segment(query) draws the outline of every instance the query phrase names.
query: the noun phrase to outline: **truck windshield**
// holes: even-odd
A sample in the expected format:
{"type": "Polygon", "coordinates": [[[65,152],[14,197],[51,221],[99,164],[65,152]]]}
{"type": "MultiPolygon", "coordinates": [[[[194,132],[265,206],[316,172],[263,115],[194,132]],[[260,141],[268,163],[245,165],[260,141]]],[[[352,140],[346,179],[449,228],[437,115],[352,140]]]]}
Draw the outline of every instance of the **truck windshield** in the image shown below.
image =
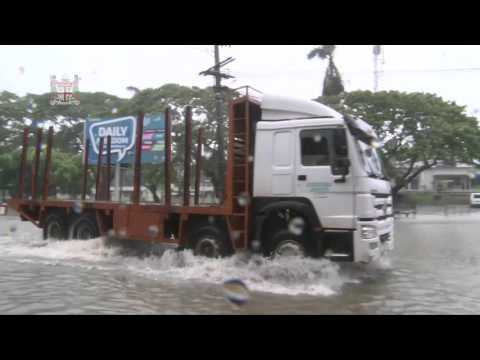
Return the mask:
{"type": "Polygon", "coordinates": [[[383,167],[381,159],[378,153],[373,145],[376,141],[376,137],[373,133],[367,132],[359,126],[358,122],[353,118],[349,116],[344,116],[345,121],[350,132],[356,140],[361,158],[366,172],[368,176],[387,180],[383,172],[383,167]]]}
{"type": "Polygon", "coordinates": [[[361,141],[357,141],[361,155],[365,170],[368,176],[382,179],[386,178],[383,172],[383,166],[382,161],[376,149],[372,146],[370,146],[361,141]]]}

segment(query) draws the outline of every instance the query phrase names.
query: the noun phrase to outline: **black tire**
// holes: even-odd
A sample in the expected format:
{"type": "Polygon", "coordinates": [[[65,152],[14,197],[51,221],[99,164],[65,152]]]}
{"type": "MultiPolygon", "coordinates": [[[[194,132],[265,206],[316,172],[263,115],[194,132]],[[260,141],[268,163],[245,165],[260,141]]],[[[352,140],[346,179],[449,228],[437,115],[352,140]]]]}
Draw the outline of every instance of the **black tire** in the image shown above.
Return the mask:
{"type": "Polygon", "coordinates": [[[92,215],[88,214],[85,214],[80,216],[73,221],[70,226],[70,238],[80,240],[88,240],[100,237],[100,233],[98,229],[96,218],[92,215]]]}
{"type": "Polygon", "coordinates": [[[193,234],[190,246],[193,250],[195,256],[202,256],[210,258],[216,258],[228,256],[230,253],[230,248],[228,239],[226,235],[220,230],[214,226],[204,226],[198,230],[193,234]]]}
{"type": "Polygon", "coordinates": [[[307,256],[309,252],[306,245],[305,237],[295,235],[287,230],[279,230],[269,239],[268,244],[265,255],[274,258],[283,255],[287,255],[305,257],[307,256]]]}
{"type": "Polygon", "coordinates": [[[43,227],[43,236],[44,240],[66,240],[68,237],[68,227],[66,218],[67,217],[60,213],[50,213],[46,218],[43,227]]]}

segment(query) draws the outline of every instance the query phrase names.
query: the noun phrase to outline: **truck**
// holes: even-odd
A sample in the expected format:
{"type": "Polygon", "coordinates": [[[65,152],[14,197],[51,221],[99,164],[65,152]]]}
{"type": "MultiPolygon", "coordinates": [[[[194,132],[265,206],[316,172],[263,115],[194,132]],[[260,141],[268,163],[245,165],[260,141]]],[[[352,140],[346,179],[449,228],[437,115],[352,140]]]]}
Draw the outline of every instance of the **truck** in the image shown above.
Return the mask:
{"type": "Polygon", "coordinates": [[[174,245],[178,249],[191,249],[197,256],[222,257],[245,251],[256,252],[268,257],[293,256],[329,259],[333,261],[369,263],[394,249],[393,212],[391,186],[383,171],[381,160],[377,151],[378,139],[372,127],[365,120],[343,115],[321,103],[265,94],[247,87],[236,90],[237,96],[229,103],[228,126],[228,140],[224,198],[221,204],[199,205],[198,196],[202,154],[201,139],[197,142],[194,200],[191,204],[192,136],[192,111],[188,107],[185,112],[185,142],[183,200],[181,204],[173,204],[171,194],[172,148],[170,108],[165,110],[164,170],[164,198],[162,203],[145,203],[140,201],[143,112],[138,115],[136,129],[133,195],[130,202],[111,201],[110,183],[99,178],[108,179],[111,165],[111,138],[100,139],[96,176],[95,199],[85,199],[89,154],[84,154],[83,184],[81,200],[60,200],[48,195],[53,138],[53,128],[48,129],[42,195],[37,189],[42,130],[38,130],[33,163],[31,196],[25,196],[25,171],[29,129],[24,129],[18,194],[8,202],[19,214],[23,221],[29,221],[43,230],[44,239],[89,239],[108,235],[127,240],[174,245]],[[107,168],[107,175],[102,176],[102,166],[107,168]]]}

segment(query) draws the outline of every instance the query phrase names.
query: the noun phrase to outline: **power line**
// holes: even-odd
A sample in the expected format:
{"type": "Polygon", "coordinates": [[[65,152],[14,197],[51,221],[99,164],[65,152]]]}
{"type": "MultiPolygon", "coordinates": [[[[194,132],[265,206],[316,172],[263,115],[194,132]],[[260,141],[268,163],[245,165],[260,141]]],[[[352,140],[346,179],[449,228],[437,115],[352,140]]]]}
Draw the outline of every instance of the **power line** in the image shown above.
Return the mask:
{"type": "Polygon", "coordinates": [[[200,48],[188,45],[185,45],[185,47],[195,50],[199,52],[201,52],[210,56],[210,57],[214,57],[214,53],[210,50],[206,48],[200,48]]]}
{"type": "Polygon", "coordinates": [[[463,68],[443,69],[409,69],[401,70],[403,69],[384,70],[383,72],[389,73],[396,72],[449,72],[470,71],[480,71],[480,68],[474,67],[470,68],[463,68]]]}
{"type": "MultiPolygon", "coordinates": [[[[401,73],[429,73],[452,72],[471,72],[480,71],[480,68],[457,68],[455,69],[402,69],[382,70],[381,72],[382,74],[401,73]]],[[[264,73],[250,73],[236,70],[236,74],[244,76],[267,77],[283,75],[297,75],[304,74],[308,75],[313,74],[319,72],[316,70],[305,70],[283,71],[264,73]]],[[[371,74],[371,70],[363,70],[361,71],[341,71],[341,75],[342,74],[346,75],[371,74]]]]}

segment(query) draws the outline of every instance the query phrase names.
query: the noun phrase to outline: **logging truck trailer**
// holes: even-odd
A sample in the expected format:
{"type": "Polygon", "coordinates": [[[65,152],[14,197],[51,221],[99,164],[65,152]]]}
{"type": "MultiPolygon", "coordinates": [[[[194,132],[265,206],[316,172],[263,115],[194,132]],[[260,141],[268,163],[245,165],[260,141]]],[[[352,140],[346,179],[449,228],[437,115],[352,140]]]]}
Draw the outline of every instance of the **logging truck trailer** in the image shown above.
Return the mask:
{"type": "Polygon", "coordinates": [[[44,239],[88,239],[102,236],[174,245],[179,249],[192,249],[196,255],[212,257],[227,256],[239,251],[261,252],[266,256],[293,255],[352,262],[368,263],[394,248],[391,185],[383,174],[380,160],[375,149],[376,135],[366,122],[343,115],[320,103],[260,94],[248,87],[229,104],[228,131],[228,151],[224,197],[221,205],[200,205],[198,200],[202,160],[202,132],[198,135],[195,168],[194,201],[191,205],[192,108],[185,110],[185,130],[183,200],[181,205],[172,203],[171,184],[172,150],[170,109],[165,109],[165,141],[164,172],[164,203],[142,203],[140,198],[143,114],[138,115],[136,126],[133,192],[130,203],[112,201],[110,195],[111,137],[100,139],[96,175],[95,200],[86,200],[89,143],[85,143],[82,193],[81,200],[60,200],[50,197],[48,193],[53,141],[53,128],[48,130],[42,189],[37,189],[42,138],[42,129],[37,129],[31,180],[31,195],[25,196],[25,175],[29,130],[24,128],[18,194],[8,204],[19,212],[22,221],[29,221],[43,230],[44,239]]]}

